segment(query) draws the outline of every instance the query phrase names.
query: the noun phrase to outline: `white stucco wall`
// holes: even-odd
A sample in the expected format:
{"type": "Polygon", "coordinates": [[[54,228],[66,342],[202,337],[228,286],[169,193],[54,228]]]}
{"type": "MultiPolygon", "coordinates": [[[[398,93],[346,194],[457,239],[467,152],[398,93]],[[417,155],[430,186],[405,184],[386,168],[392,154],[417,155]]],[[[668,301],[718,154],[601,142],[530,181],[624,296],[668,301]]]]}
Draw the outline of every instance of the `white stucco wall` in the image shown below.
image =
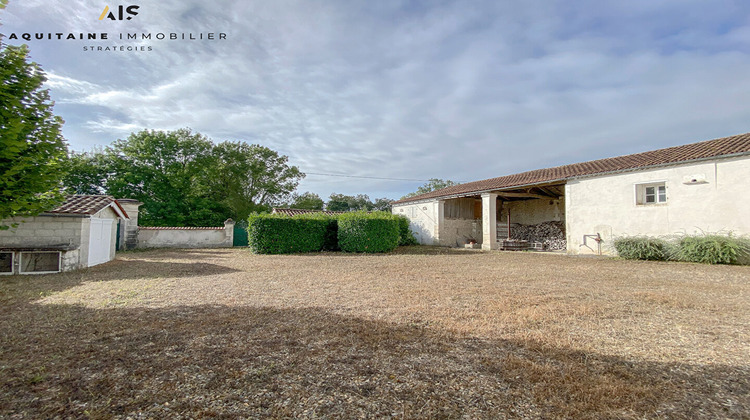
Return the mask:
{"type": "Polygon", "coordinates": [[[482,219],[443,219],[440,228],[438,221],[440,217],[440,202],[436,200],[431,202],[409,203],[402,205],[393,205],[392,214],[405,215],[410,219],[410,228],[420,244],[448,246],[463,246],[468,239],[473,239],[482,244],[482,219]]]}
{"type": "Polygon", "coordinates": [[[185,248],[201,248],[224,247],[231,247],[233,240],[233,223],[226,228],[210,229],[181,229],[177,228],[163,229],[145,229],[141,227],[138,232],[138,248],[158,248],[162,247],[185,248]]]}
{"type": "Polygon", "coordinates": [[[403,205],[394,205],[392,208],[392,214],[403,215],[408,217],[410,221],[410,228],[420,244],[431,245],[438,245],[435,238],[438,238],[438,209],[437,211],[438,204],[436,200],[431,202],[413,203],[407,203],[403,205]]]}
{"type": "Polygon", "coordinates": [[[599,233],[603,239],[603,253],[613,254],[612,241],[619,236],[647,235],[655,236],[684,233],[717,232],[731,232],[741,235],[750,235],[750,190],[746,187],[750,178],[750,156],[689,164],[568,181],[565,191],[565,213],[568,253],[592,253],[596,248],[596,242],[587,239],[588,247],[583,246],[583,235],[599,233]],[[663,204],[636,205],[636,184],[664,181],[667,188],[667,202],[663,204]],[[686,178],[690,179],[696,177],[705,178],[705,183],[685,184],[686,178]]]}

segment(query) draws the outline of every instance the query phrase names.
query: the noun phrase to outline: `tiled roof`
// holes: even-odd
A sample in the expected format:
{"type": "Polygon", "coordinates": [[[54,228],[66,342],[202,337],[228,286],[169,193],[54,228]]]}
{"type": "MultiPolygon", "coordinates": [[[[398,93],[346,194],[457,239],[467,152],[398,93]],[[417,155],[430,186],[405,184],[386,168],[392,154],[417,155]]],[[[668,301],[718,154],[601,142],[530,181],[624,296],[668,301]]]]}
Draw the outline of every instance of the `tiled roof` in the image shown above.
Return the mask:
{"type": "Polygon", "coordinates": [[[116,212],[121,212],[125,217],[129,217],[114,197],[106,195],[69,195],[61,205],[44,213],[52,214],[93,215],[109,206],[116,206],[116,212]]]}
{"type": "Polygon", "coordinates": [[[341,214],[345,212],[335,211],[313,210],[302,209],[280,208],[272,208],[272,214],[281,214],[283,215],[292,216],[304,214],[323,213],[327,215],[332,215],[341,214]]]}
{"type": "Polygon", "coordinates": [[[224,230],[226,227],[158,227],[138,226],[139,230],[224,230]]]}
{"type": "Polygon", "coordinates": [[[679,163],[708,158],[750,153],[750,133],[733,136],[646,152],[567,165],[531,171],[456,185],[394,202],[396,204],[434,198],[496,190],[557,181],[562,181],[577,177],[639,169],[662,165],[679,163]]]}

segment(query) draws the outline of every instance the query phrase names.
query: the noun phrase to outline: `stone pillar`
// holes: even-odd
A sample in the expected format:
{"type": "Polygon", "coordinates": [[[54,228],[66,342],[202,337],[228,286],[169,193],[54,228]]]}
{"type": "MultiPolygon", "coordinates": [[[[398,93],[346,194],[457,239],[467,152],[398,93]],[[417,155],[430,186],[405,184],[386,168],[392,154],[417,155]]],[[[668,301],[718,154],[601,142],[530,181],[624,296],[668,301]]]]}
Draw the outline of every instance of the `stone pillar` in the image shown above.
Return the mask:
{"type": "Polygon", "coordinates": [[[124,220],[121,226],[121,231],[119,241],[119,249],[126,250],[136,249],[138,236],[138,222],[139,208],[143,203],[133,199],[117,199],[117,201],[127,214],[129,218],[128,220],[124,220]]]}
{"type": "Polygon", "coordinates": [[[445,228],[445,200],[437,200],[435,208],[435,224],[433,244],[436,245],[445,245],[442,243],[444,240],[442,233],[445,228]]]}
{"type": "Polygon", "coordinates": [[[225,242],[223,246],[230,247],[234,246],[233,245],[233,241],[234,231],[235,222],[230,218],[224,222],[225,238],[225,242]]]}
{"type": "Polygon", "coordinates": [[[497,234],[497,194],[489,193],[481,193],[482,203],[482,228],[483,232],[482,249],[487,250],[498,249],[497,234]]]}

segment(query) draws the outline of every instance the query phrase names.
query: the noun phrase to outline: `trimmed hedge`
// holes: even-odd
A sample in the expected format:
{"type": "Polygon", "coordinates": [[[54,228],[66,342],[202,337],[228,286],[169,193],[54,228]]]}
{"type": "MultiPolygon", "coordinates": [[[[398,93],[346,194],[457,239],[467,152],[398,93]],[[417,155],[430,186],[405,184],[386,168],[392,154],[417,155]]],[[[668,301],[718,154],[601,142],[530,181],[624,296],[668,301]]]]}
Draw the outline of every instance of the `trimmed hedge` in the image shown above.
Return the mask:
{"type": "Polygon", "coordinates": [[[633,237],[625,237],[614,239],[614,246],[619,256],[626,259],[655,260],[665,260],[669,258],[669,244],[663,239],[639,236],[633,237]]]}
{"type": "Polygon", "coordinates": [[[361,212],[354,212],[338,215],[338,244],[342,251],[349,252],[359,252],[372,253],[389,252],[393,250],[399,245],[400,231],[400,222],[397,216],[384,212],[375,212],[371,213],[361,212]]]}
{"type": "Polygon", "coordinates": [[[399,246],[406,246],[417,245],[418,243],[417,239],[414,236],[410,229],[410,221],[406,216],[402,215],[394,215],[399,223],[399,246]]]}
{"type": "Polygon", "coordinates": [[[317,252],[322,250],[326,244],[326,235],[329,230],[330,220],[324,215],[308,215],[290,216],[270,214],[250,215],[248,222],[248,234],[249,246],[253,252],[261,254],[279,254],[294,253],[317,252]]]}

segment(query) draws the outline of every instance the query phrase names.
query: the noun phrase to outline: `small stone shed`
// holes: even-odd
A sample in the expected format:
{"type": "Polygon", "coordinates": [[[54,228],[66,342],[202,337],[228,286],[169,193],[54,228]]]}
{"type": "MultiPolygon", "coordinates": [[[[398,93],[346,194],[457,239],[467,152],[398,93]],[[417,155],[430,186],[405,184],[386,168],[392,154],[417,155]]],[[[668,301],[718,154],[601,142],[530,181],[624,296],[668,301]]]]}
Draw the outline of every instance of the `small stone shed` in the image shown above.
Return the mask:
{"type": "Polygon", "coordinates": [[[117,234],[119,222],[128,220],[128,214],[113,196],[101,195],[71,195],[58,207],[34,217],[16,218],[7,220],[3,223],[18,223],[17,227],[6,230],[0,230],[0,274],[35,274],[59,272],[94,266],[114,259],[118,238],[117,234]]]}

